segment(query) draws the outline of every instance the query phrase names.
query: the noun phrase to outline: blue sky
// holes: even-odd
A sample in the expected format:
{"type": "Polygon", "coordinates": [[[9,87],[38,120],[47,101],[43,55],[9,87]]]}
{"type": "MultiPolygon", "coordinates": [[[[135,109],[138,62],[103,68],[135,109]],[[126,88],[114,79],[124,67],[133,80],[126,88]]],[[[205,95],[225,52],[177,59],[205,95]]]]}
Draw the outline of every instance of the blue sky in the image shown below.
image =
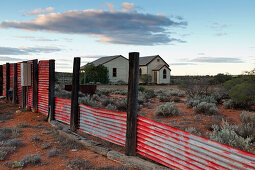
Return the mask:
{"type": "Polygon", "coordinates": [[[154,55],[158,54],[169,64],[172,70],[172,75],[212,75],[220,73],[240,74],[255,67],[255,24],[254,20],[255,16],[255,1],[251,0],[234,1],[226,0],[169,0],[147,1],[143,0],[135,1],[107,1],[99,0],[95,1],[77,0],[46,0],[42,1],[30,0],[23,1],[19,0],[1,0],[0,5],[0,64],[37,58],[42,59],[56,59],[56,71],[65,71],[70,72],[72,69],[72,61],[73,57],[82,57],[82,64],[92,61],[101,56],[117,55],[120,54],[128,58],[128,52],[137,51],[142,56],[154,55]]]}

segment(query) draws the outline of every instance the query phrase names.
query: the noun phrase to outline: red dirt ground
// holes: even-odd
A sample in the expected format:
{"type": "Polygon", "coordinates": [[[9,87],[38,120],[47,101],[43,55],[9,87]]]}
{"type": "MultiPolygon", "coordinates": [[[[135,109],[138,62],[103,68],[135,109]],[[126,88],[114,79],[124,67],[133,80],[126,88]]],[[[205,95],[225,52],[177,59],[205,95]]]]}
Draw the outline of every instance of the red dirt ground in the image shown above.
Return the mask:
{"type": "MultiPolygon", "coordinates": [[[[2,165],[5,162],[11,162],[20,160],[24,158],[28,154],[33,154],[40,153],[43,163],[50,163],[45,165],[31,166],[26,167],[23,169],[51,169],[58,170],[69,169],[65,164],[71,160],[75,160],[79,158],[90,161],[94,166],[99,167],[112,166],[116,167],[117,166],[121,166],[121,164],[110,160],[103,156],[86,149],[79,150],[74,152],[70,150],[64,151],[59,155],[51,158],[48,158],[46,154],[49,150],[55,147],[60,148],[57,142],[55,142],[51,136],[47,134],[41,134],[44,128],[40,129],[35,128],[31,127],[32,128],[22,128],[21,136],[17,138],[24,140],[26,144],[25,146],[19,148],[13,153],[8,156],[7,160],[3,161],[0,161],[0,165],[2,165]],[[32,142],[31,139],[34,135],[39,135],[43,142],[50,142],[52,145],[52,147],[48,149],[41,149],[42,142],[38,143],[32,142]]],[[[0,127],[16,127],[19,123],[24,122],[27,124],[34,126],[41,124],[48,128],[53,128],[49,123],[45,121],[44,122],[45,118],[42,114],[30,112],[20,112],[14,114],[14,118],[7,121],[3,123],[0,123],[0,127]]],[[[9,110],[10,108],[14,109],[18,109],[18,107],[9,107],[4,110],[5,111],[9,110]]],[[[0,166],[0,170],[1,169],[8,169],[6,166],[0,166]]],[[[1,102],[0,105],[5,105],[5,103],[1,102]]]]}

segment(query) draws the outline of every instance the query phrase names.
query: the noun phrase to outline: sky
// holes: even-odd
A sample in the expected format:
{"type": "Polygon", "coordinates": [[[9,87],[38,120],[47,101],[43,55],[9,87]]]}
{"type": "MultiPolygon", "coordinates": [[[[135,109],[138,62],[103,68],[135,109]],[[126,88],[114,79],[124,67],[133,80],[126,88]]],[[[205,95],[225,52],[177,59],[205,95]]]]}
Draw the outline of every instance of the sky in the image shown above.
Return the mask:
{"type": "Polygon", "coordinates": [[[129,52],[139,52],[141,57],[143,56],[160,55],[170,66],[172,75],[214,75],[220,73],[241,74],[245,71],[252,70],[255,66],[255,12],[254,8],[255,4],[255,0],[166,0],[148,1],[144,0],[128,1],[110,0],[106,1],[100,0],[93,1],[83,0],[45,0],[41,1],[33,0],[0,0],[0,64],[18,62],[26,60],[35,59],[43,60],[50,59],[56,59],[56,71],[71,72],[73,59],[75,57],[81,57],[81,66],[103,56],[122,55],[128,58],[129,52]]]}

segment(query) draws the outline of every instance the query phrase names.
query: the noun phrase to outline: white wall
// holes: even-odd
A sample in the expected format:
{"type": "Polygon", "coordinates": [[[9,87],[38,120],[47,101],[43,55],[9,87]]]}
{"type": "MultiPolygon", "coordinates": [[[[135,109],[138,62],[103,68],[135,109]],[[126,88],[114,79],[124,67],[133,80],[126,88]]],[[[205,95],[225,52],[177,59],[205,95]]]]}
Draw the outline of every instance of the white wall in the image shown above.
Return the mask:
{"type": "Polygon", "coordinates": [[[123,82],[128,82],[128,76],[129,64],[128,60],[122,57],[118,57],[111,61],[104,64],[104,66],[108,68],[109,74],[109,78],[110,82],[116,82],[120,80],[125,81],[123,82]],[[117,76],[115,77],[112,76],[113,72],[113,68],[117,68],[117,76]]]}
{"type": "Polygon", "coordinates": [[[157,76],[158,80],[158,84],[169,84],[170,82],[170,70],[165,66],[163,66],[158,72],[158,78],[157,76]],[[165,69],[167,74],[166,79],[163,79],[163,70],[165,69]]]}
{"type": "Polygon", "coordinates": [[[156,57],[148,66],[148,74],[152,75],[152,80],[154,80],[154,75],[152,70],[154,69],[159,65],[165,64],[165,63],[160,57],[156,57]],[[159,59],[159,61],[156,60],[159,59]]]}

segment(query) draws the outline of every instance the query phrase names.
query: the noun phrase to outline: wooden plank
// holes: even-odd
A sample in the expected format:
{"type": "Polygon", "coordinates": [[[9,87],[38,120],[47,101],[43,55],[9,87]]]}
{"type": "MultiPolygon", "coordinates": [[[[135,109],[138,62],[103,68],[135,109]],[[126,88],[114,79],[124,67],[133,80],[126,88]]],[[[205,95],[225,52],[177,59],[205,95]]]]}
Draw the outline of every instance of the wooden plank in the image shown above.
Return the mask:
{"type": "Polygon", "coordinates": [[[55,118],[55,93],[54,95],[55,91],[55,60],[49,60],[49,96],[48,101],[49,99],[48,109],[49,107],[48,111],[49,121],[54,120],[55,118]]]}
{"type": "Polygon", "coordinates": [[[38,60],[36,59],[37,60],[33,60],[33,107],[32,111],[34,112],[38,112],[38,60]]]}
{"type": "Polygon", "coordinates": [[[72,86],[71,104],[71,118],[70,127],[71,131],[76,131],[78,127],[79,108],[78,99],[79,88],[80,82],[79,83],[80,66],[80,57],[76,57],[74,58],[73,69],[72,86]]]}
{"type": "Polygon", "coordinates": [[[14,104],[18,104],[17,88],[17,63],[14,63],[13,68],[13,84],[14,82],[13,87],[13,102],[14,104]]]}
{"type": "Polygon", "coordinates": [[[138,94],[138,83],[139,57],[139,53],[137,52],[131,52],[133,53],[129,53],[129,70],[128,89],[128,103],[127,122],[126,139],[125,150],[125,154],[129,156],[134,156],[136,155],[136,151],[137,125],[137,106],[138,100],[137,102],[138,94]]]}

